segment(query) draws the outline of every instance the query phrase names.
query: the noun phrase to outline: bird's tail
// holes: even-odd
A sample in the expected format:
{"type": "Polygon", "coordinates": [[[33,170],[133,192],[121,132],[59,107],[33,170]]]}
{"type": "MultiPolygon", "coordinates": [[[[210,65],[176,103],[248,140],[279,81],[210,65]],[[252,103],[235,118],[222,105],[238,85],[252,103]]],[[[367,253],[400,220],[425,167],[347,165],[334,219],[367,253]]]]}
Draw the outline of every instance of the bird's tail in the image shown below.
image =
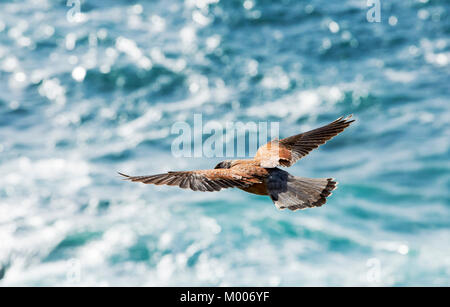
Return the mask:
{"type": "Polygon", "coordinates": [[[338,183],[332,178],[317,178],[317,179],[298,177],[288,174],[283,187],[276,189],[269,190],[269,195],[279,210],[287,208],[293,211],[300,209],[303,209],[315,207],[319,207],[326,203],[326,198],[332,194],[331,191],[335,189],[338,183]]]}

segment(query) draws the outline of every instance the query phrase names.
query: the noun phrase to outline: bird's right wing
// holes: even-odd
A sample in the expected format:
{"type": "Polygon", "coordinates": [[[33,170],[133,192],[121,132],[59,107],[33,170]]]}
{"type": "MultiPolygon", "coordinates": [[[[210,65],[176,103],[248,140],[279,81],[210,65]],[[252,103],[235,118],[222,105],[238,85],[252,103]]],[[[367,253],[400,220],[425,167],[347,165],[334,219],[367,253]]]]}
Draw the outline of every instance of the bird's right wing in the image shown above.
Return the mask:
{"type": "Polygon", "coordinates": [[[161,174],[145,176],[131,176],[120,173],[119,174],[127,178],[124,179],[136,182],[141,182],[147,184],[178,186],[181,188],[190,189],[196,191],[210,191],[208,192],[219,191],[225,188],[244,188],[258,182],[253,178],[248,177],[245,173],[229,169],[212,169],[210,170],[182,171],[172,172],[161,174]]]}
{"type": "Polygon", "coordinates": [[[279,140],[272,141],[260,147],[256,153],[255,160],[260,161],[262,167],[273,168],[281,165],[287,167],[293,165],[296,161],[305,156],[311,151],[323,144],[341,132],[351,124],[355,120],[351,120],[351,115],[345,118],[341,117],[325,126],[316,129],[279,140]]]}

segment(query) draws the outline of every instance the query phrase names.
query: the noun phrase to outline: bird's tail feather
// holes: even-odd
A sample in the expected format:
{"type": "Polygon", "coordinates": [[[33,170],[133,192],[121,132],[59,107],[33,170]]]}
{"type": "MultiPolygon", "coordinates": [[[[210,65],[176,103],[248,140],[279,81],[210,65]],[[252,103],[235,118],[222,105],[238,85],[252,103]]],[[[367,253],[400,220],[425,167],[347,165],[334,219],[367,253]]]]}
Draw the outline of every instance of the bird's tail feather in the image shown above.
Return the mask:
{"type": "Polygon", "coordinates": [[[314,207],[319,207],[326,203],[326,198],[332,194],[331,191],[335,189],[338,183],[332,178],[306,178],[289,175],[284,189],[275,193],[270,193],[270,196],[278,209],[283,209],[287,208],[293,211],[300,209],[304,209],[314,207]]]}

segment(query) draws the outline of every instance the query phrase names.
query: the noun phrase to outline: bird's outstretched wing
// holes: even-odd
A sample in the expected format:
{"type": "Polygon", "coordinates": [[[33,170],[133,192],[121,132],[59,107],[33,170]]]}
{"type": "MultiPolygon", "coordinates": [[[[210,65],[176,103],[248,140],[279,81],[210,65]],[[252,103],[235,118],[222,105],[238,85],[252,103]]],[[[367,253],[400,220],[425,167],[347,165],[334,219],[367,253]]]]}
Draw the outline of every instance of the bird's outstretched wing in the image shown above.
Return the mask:
{"type": "Polygon", "coordinates": [[[232,188],[236,187],[240,188],[244,188],[259,182],[254,178],[249,177],[244,173],[243,173],[229,169],[212,169],[210,170],[182,171],[146,176],[131,176],[120,173],[119,174],[127,178],[124,179],[136,182],[140,182],[148,184],[178,186],[181,188],[188,188],[195,191],[210,191],[208,192],[219,191],[225,188],[232,188]]]}
{"type": "Polygon", "coordinates": [[[287,167],[293,165],[296,161],[305,156],[310,152],[343,131],[346,128],[354,121],[350,119],[352,115],[345,117],[341,117],[325,126],[303,133],[279,140],[274,140],[260,147],[255,156],[255,160],[259,160],[262,167],[271,168],[278,166],[285,166],[287,167]]]}

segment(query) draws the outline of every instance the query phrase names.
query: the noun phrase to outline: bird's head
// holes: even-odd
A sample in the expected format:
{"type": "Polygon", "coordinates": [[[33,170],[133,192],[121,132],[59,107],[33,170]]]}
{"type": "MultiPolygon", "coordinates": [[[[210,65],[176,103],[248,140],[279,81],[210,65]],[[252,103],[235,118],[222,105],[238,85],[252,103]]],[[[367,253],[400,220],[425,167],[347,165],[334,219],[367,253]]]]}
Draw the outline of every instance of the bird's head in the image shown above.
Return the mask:
{"type": "Polygon", "coordinates": [[[232,160],[225,160],[221,162],[216,165],[214,169],[227,169],[231,167],[232,165],[232,160]]]}

